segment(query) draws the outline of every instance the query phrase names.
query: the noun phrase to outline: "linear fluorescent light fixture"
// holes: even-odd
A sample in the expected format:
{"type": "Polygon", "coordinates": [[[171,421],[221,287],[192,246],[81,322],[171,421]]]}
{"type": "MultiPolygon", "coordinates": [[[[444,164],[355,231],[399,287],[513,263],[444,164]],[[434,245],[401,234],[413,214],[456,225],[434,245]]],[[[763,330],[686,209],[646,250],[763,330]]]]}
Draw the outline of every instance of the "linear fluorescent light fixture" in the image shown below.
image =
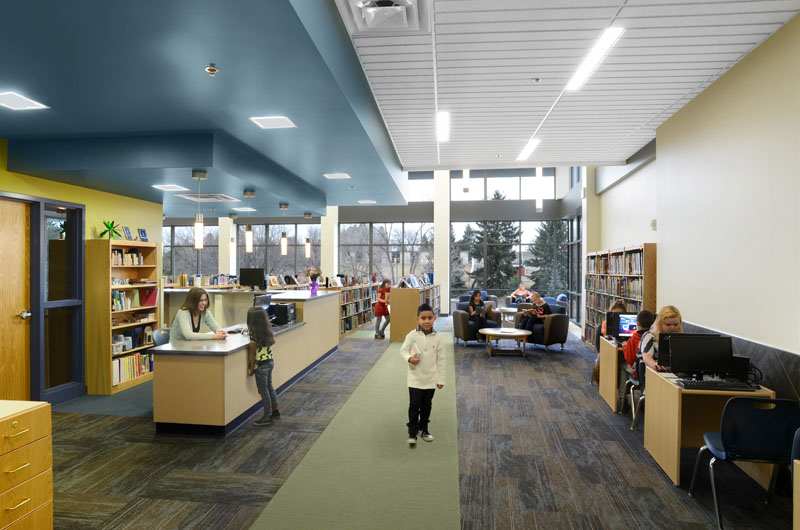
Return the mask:
{"type": "Polygon", "coordinates": [[[528,159],[532,153],[537,147],[540,144],[541,140],[537,138],[531,138],[522,150],[516,160],[517,161],[524,161],[528,159]]]}
{"type": "Polygon", "coordinates": [[[0,94],[0,106],[2,106],[12,110],[26,110],[49,109],[50,107],[21,95],[14,92],[4,92],[0,94]]]}
{"type": "Polygon", "coordinates": [[[597,68],[625,30],[624,28],[614,27],[608,27],[583,60],[574,74],[565,87],[565,91],[575,91],[580,89],[597,68]]]}
{"type": "Polygon", "coordinates": [[[285,116],[263,116],[261,117],[250,117],[249,120],[250,120],[262,129],[273,129],[292,128],[296,128],[297,126],[292,120],[285,116]]]}
{"type": "Polygon", "coordinates": [[[450,113],[446,111],[439,111],[436,115],[436,123],[437,141],[441,143],[449,141],[450,137],[450,113]]]}
{"type": "Polygon", "coordinates": [[[350,175],[346,173],[326,173],[322,175],[327,179],[334,180],[351,179],[350,175]]]}
{"type": "Polygon", "coordinates": [[[255,212],[258,210],[250,207],[240,207],[238,208],[232,208],[232,210],[242,212],[255,212]]]}
{"type": "Polygon", "coordinates": [[[361,204],[376,204],[376,201],[374,200],[358,200],[358,203],[361,204]]]}
{"type": "Polygon", "coordinates": [[[170,184],[163,185],[152,185],[152,187],[164,191],[189,191],[189,189],[178,185],[170,184]]]}

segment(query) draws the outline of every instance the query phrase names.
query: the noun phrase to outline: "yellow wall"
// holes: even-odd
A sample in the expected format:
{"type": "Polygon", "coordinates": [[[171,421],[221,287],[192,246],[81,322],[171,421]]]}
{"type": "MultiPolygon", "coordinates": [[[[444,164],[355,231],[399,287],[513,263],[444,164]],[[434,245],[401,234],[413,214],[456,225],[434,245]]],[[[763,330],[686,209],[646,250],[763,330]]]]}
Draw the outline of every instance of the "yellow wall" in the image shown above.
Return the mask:
{"type": "Polygon", "coordinates": [[[657,129],[658,305],[676,304],[688,321],[800,354],[800,181],[800,17],[796,17],[657,129]]]}
{"type": "Polygon", "coordinates": [[[103,221],[113,220],[122,226],[128,226],[134,236],[140,227],[146,230],[149,241],[161,242],[162,215],[163,209],[161,204],[154,203],[58,182],[7,171],[7,141],[0,138],[0,190],[16,193],[83,204],[86,206],[86,239],[96,239],[98,233],[104,229],[102,225],[103,221]]]}
{"type": "Polygon", "coordinates": [[[652,230],[650,226],[651,220],[657,218],[657,189],[656,170],[657,164],[655,160],[600,195],[600,249],[628,247],[644,243],[658,243],[658,232],[652,230]]]}

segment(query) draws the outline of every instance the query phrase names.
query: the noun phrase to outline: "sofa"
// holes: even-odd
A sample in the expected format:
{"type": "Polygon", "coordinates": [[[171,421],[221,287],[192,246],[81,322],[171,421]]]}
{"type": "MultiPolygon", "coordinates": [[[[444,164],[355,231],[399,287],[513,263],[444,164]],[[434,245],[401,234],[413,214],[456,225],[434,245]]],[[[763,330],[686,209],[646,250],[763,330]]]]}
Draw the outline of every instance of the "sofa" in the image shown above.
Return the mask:
{"type": "MultiPolygon", "coordinates": [[[[465,344],[469,341],[485,341],[485,337],[479,336],[476,323],[470,320],[467,312],[463,310],[455,310],[452,315],[453,321],[453,333],[456,340],[461,339],[465,344]]],[[[501,327],[501,313],[487,309],[486,317],[487,321],[487,327],[501,327]]]]}
{"type": "MultiPolygon", "coordinates": [[[[565,308],[559,306],[551,307],[553,313],[544,317],[544,331],[542,344],[547,351],[550,345],[560,344],[563,351],[564,344],[567,340],[569,331],[569,319],[565,313],[565,308]],[[561,312],[556,312],[555,308],[561,309],[561,312]]],[[[514,327],[518,327],[519,323],[523,315],[522,311],[515,314],[514,327]]]]}

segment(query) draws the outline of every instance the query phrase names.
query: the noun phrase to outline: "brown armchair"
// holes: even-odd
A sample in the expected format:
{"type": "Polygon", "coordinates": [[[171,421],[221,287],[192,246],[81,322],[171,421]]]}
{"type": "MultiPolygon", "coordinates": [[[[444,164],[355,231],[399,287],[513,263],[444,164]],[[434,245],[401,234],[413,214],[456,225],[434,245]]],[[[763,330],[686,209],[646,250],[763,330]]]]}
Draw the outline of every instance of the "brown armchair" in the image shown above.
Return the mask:
{"type": "MultiPolygon", "coordinates": [[[[564,344],[567,340],[569,331],[569,318],[564,314],[549,314],[544,317],[544,331],[542,344],[548,352],[548,345],[560,344],[563,351],[564,344]]],[[[519,323],[523,316],[523,312],[521,311],[515,315],[514,324],[514,328],[518,327],[519,323]]],[[[532,342],[532,338],[528,342],[532,342]]]]}
{"type": "MultiPolygon", "coordinates": [[[[453,331],[455,339],[461,339],[466,344],[469,340],[480,341],[481,337],[478,336],[476,324],[469,320],[469,316],[467,312],[462,310],[455,310],[452,315],[453,321],[453,331]]],[[[489,327],[501,327],[501,313],[488,308],[486,315],[487,323],[489,327]]]]}

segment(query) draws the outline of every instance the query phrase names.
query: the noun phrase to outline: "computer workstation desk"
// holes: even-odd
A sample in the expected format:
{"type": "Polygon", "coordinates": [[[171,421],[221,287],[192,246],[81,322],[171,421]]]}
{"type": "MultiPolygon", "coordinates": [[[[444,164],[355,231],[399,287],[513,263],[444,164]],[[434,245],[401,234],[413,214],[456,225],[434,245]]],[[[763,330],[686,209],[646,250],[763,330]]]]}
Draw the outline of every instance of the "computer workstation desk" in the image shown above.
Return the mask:
{"type": "MultiPolygon", "coordinates": [[[[646,408],[644,428],[644,446],[675,485],[680,485],[680,451],[682,447],[698,448],[704,445],[703,434],[708,431],[718,431],[725,403],[732,397],[739,396],[774,398],[775,392],[762,386],[756,391],[687,390],[682,388],[675,382],[676,376],[670,373],[659,373],[647,367],[646,374],[646,408]]],[[[773,465],[737,462],[737,465],[764,487],[768,487],[773,465]]]]}

